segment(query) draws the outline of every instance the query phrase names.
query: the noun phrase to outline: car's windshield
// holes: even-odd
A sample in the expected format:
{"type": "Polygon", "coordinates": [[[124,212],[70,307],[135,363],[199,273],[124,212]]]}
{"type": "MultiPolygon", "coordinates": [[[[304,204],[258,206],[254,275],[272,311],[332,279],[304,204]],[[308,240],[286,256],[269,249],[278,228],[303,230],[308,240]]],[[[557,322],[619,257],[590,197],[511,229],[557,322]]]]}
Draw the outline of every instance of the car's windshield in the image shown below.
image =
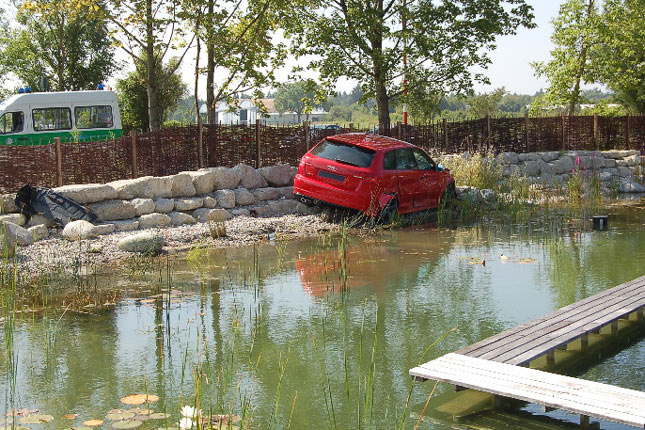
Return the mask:
{"type": "Polygon", "coordinates": [[[369,167],[373,162],[376,152],[373,150],[356,146],[343,143],[326,140],[315,147],[312,154],[322,158],[336,161],[340,163],[361,167],[369,167]]]}

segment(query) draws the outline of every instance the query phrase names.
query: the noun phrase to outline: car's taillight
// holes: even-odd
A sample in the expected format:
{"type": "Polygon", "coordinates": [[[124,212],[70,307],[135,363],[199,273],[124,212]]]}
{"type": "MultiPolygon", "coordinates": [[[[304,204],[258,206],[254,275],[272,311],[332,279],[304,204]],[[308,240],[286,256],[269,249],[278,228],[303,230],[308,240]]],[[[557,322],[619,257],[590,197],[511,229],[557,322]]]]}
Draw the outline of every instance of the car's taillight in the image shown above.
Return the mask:
{"type": "Polygon", "coordinates": [[[311,164],[304,161],[302,162],[304,165],[304,171],[305,175],[310,176],[314,176],[316,172],[314,167],[311,164]]]}

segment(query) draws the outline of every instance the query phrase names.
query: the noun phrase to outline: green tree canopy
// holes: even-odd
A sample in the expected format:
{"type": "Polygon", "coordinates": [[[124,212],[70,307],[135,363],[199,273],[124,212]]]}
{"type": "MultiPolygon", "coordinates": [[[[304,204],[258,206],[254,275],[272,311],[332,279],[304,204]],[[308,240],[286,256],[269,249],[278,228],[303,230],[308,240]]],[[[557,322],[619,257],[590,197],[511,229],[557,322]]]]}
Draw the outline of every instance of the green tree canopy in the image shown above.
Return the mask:
{"type": "Polygon", "coordinates": [[[281,114],[288,110],[297,114],[297,121],[300,122],[302,113],[310,113],[314,107],[321,107],[324,99],[321,94],[321,89],[311,80],[304,80],[299,82],[283,84],[277,90],[275,96],[275,107],[281,114]]]}
{"type": "MultiPolygon", "coordinates": [[[[135,71],[130,73],[126,78],[118,80],[116,85],[119,103],[121,110],[123,127],[124,131],[134,130],[145,131],[149,130],[148,100],[147,89],[145,83],[148,78],[147,67],[147,62],[137,63],[135,71]]],[[[176,70],[177,59],[173,59],[167,64],[155,69],[152,75],[157,89],[156,115],[161,121],[165,121],[181,99],[187,95],[187,87],[176,70]]]]}
{"type": "Polygon", "coordinates": [[[581,92],[581,84],[595,82],[597,78],[598,64],[593,61],[593,56],[591,52],[595,45],[598,19],[598,9],[594,0],[568,0],[560,6],[559,15],[552,20],[554,30],[551,39],[555,47],[551,52],[551,59],[547,62],[534,62],[532,65],[537,76],[545,76],[549,82],[549,87],[543,97],[535,103],[544,106],[568,106],[568,114],[573,114],[578,104],[584,101],[581,92]]]}
{"type": "Polygon", "coordinates": [[[312,54],[318,56],[310,65],[319,71],[323,80],[333,83],[342,77],[354,79],[376,100],[379,114],[379,126],[382,130],[390,125],[390,99],[403,95],[403,77],[407,78],[409,91],[426,84],[439,93],[464,93],[471,89],[474,80],[486,82],[484,75],[472,72],[472,66],[485,67],[490,61],[487,51],[493,48],[497,36],[513,34],[519,26],[533,27],[532,8],[522,0],[495,1],[491,0],[411,0],[404,2],[397,0],[304,0],[293,5],[299,10],[287,24],[287,35],[293,38],[293,51],[299,55],[312,54]],[[407,68],[402,67],[404,52],[407,57],[407,68]],[[406,22],[405,30],[400,24],[406,22]]]}
{"type": "Polygon", "coordinates": [[[468,115],[474,118],[482,118],[488,116],[493,116],[501,113],[501,109],[500,104],[506,92],[505,87],[496,89],[489,93],[483,93],[469,97],[467,101],[468,106],[467,111],[468,115]]]}
{"type": "Polygon", "coordinates": [[[15,75],[24,84],[40,90],[40,79],[43,75],[48,78],[51,89],[59,91],[68,90],[94,89],[100,83],[105,81],[119,65],[114,60],[114,51],[105,21],[95,14],[94,6],[72,0],[32,0],[21,2],[16,20],[21,27],[12,30],[6,28],[0,41],[0,68],[15,75]]]}

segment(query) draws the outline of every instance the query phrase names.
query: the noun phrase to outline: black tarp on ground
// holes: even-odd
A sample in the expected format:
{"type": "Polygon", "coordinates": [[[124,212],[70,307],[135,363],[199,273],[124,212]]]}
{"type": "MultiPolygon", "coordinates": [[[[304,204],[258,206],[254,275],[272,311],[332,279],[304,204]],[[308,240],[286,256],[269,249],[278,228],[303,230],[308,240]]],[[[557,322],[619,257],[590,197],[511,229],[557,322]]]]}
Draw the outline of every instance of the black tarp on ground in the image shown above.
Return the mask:
{"type": "Polygon", "coordinates": [[[26,185],[17,192],[15,202],[22,213],[29,217],[34,214],[41,214],[49,219],[57,222],[64,226],[68,223],[75,220],[85,220],[94,223],[97,219],[96,215],[76,202],[57,193],[48,188],[26,185]]]}

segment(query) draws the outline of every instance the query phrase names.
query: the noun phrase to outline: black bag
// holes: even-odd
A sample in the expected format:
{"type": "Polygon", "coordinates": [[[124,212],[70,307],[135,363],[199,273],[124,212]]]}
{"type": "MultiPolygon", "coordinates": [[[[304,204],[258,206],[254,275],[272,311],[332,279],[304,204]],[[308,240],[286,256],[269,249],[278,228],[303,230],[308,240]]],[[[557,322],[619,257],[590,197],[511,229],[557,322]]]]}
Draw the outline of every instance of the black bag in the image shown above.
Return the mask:
{"type": "Polygon", "coordinates": [[[76,202],[57,193],[48,188],[27,185],[18,190],[16,197],[15,203],[22,213],[29,217],[34,214],[41,214],[47,218],[57,222],[64,226],[70,221],[79,220],[85,220],[94,223],[97,221],[96,215],[76,202]]]}

